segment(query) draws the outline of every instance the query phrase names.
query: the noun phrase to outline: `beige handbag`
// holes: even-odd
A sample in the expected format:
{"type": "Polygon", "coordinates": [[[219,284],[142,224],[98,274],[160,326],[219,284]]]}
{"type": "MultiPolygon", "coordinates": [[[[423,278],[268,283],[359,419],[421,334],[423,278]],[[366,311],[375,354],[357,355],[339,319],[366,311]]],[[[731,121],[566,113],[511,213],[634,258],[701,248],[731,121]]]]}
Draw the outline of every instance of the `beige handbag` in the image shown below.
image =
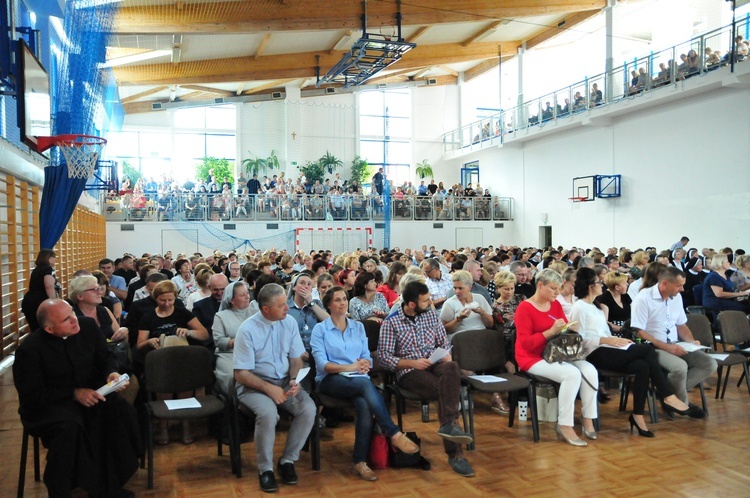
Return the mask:
{"type": "Polygon", "coordinates": [[[161,348],[167,347],[180,346],[188,346],[189,344],[186,338],[173,335],[160,334],[159,343],[161,348]]]}

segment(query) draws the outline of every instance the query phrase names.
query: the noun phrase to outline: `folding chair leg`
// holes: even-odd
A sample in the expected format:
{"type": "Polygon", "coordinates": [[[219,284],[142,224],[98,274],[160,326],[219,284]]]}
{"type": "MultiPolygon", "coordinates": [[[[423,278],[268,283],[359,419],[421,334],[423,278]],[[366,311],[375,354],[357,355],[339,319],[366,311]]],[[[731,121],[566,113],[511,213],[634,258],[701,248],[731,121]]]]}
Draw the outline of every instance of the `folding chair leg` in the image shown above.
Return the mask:
{"type": "Polygon", "coordinates": [[[311,451],[312,469],[316,471],[320,471],[320,412],[316,404],[316,415],[314,420],[314,424],[311,433],[310,438],[312,439],[311,444],[311,451]]]}
{"type": "MultiPolygon", "coordinates": [[[[728,366],[725,374],[723,386],[722,388],[721,399],[724,399],[725,394],[728,381],[731,369],[731,365],[729,366],[728,366]]],[[[717,396],[718,394],[718,388],[721,381],[721,375],[719,376],[719,380],[717,383],[717,396]]]]}
{"type": "MultiPolygon", "coordinates": [[[[722,379],[723,367],[718,365],[717,372],[717,386],[716,388],[715,399],[719,400],[720,395],[721,390],[722,392],[722,379]]],[[[726,380],[728,379],[730,370],[731,370],[731,366],[728,366],[726,374],[726,378],[724,380],[726,385],[726,380]]],[[[723,400],[723,393],[721,396],[723,400]]]]}
{"type": "Polygon", "coordinates": [[[515,410],[517,405],[518,399],[518,391],[512,391],[508,393],[509,414],[508,427],[513,427],[514,423],[515,415],[515,410]]]}
{"type": "Polygon", "coordinates": [[[154,460],[153,455],[154,451],[153,444],[153,429],[152,425],[153,421],[149,413],[147,425],[147,459],[148,461],[147,465],[148,469],[147,486],[148,489],[153,489],[154,460]]]}
{"type": "MultiPolygon", "coordinates": [[[[467,388],[467,399],[466,403],[468,406],[464,406],[463,400],[461,400],[461,409],[464,427],[465,432],[467,429],[473,440],[475,440],[474,418],[473,403],[471,389],[467,388]],[[468,411],[468,422],[467,419],[467,409],[468,411]]],[[[467,450],[475,450],[475,441],[467,445],[467,450]]]]}
{"type": "Polygon", "coordinates": [[[740,384],[743,378],[746,382],[748,390],[748,394],[750,394],[750,373],[748,370],[748,363],[746,362],[744,363],[743,364],[743,373],[741,378],[740,380],[740,384]]]}
{"type": "Polygon", "coordinates": [[[24,494],[25,479],[27,458],[28,450],[28,433],[24,428],[22,438],[23,439],[22,444],[19,473],[17,489],[17,498],[23,498],[24,494]]]}
{"type": "Polygon", "coordinates": [[[658,423],[658,411],[656,399],[656,394],[653,388],[650,388],[648,392],[647,400],[649,408],[651,423],[658,423]]]}
{"type": "Polygon", "coordinates": [[[34,456],[33,454],[34,462],[34,478],[37,483],[41,481],[40,473],[40,460],[39,441],[39,437],[33,435],[33,446],[34,456]]]}
{"type": "Polygon", "coordinates": [[[703,382],[701,382],[698,384],[701,396],[702,406],[707,418],[709,416],[709,412],[706,400],[705,391],[703,384],[703,382]]]}
{"type": "Polygon", "coordinates": [[[534,442],[538,442],[540,440],[539,431],[538,413],[537,409],[536,396],[536,387],[532,382],[528,388],[529,400],[528,404],[531,408],[533,437],[534,437],[534,442]]]}
{"type": "Polygon", "coordinates": [[[404,406],[403,406],[405,402],[403,398],[396,393],[396,403],[397,419],[399,430],[403,432],[403,412],[404,406]]]}

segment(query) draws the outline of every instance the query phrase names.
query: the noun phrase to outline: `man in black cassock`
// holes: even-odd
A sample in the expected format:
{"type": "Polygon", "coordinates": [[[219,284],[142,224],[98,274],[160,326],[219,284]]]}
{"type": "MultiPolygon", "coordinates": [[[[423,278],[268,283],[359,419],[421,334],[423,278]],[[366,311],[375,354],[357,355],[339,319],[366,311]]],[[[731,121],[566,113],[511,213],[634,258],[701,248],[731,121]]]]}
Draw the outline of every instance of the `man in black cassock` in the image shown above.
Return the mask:
{"type": "Polygon", "coordinates": [[[43,301],[36,314],[40,327],[25,339],[17,350],[13,368],[14,380],[19,397],[19,412],[25,428],[41,438],[48,451],[44,479],[50,498],[70,497],[72,488],[81,487],[93,497],[126,497],[134,495],[122,487],[138,468],[137,455],[142,451],[135,410],[116,393],[103,397],[95,391],[106,383],[118,379],[114,358],[108,349],[104,338],[93,319],[86,317],[77,318],[70,305],[61,299],[43,301]]]}

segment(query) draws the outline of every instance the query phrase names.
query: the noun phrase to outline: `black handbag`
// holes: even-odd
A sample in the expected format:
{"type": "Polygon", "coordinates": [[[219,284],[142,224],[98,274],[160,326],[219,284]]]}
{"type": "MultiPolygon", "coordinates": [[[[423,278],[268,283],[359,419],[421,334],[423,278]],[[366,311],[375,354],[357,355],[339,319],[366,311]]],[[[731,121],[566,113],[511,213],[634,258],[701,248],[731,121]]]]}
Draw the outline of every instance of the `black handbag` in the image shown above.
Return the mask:
{"type": "Polygon", "coordinates": [[[542,356],[548,363],[583,360],[585,357],[583,349],[582,338],[580,334],[572,331],[568,331],[560,334],[548,340],[542,356]]]}
{"type": "Polygon", "coordinates": [[[114,355],[116,362],[117,373],[127,373],[131,372],[130,349],[127,341],[122,341],[120,342],[107,342],[107,346],[110,352],[114,355]]]}
{"type": "Polygon", "coordinates": [[[406,432],[403,437],[407,437],[420,447],[420,451],[413,454],[407,454],[402,452],[391,446],[390,450],[390,466],[394,468],[419,467],[425,470],[430,470],[430,462],[421,455],[421,440],[415,432],[406,432]]]}

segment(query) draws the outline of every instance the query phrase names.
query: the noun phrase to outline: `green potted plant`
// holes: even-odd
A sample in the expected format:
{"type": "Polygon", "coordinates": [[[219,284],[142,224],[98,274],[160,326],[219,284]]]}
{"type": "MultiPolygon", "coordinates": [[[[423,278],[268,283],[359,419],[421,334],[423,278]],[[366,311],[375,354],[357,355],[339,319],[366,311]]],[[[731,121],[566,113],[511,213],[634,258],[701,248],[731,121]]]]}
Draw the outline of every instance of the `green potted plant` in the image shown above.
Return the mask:
{"type": "Polygon", "coordinates": [[[264,158],[258,157],[251,157],[244,160],[241,163],[245,168],[249,175],[253,176],[270,170],[279,169],[279,161],[273,148],[268,157],[264,158]]]}
{"type": "Polygon", "coordinates": [[[327,150],[325,154],[319,160],[320,164],[327,170],[329,174],[332,174],[334,170],[339,168],[343,166],[343,161],[337,158],[329,152],[327,150]]]}
{"type": "Polygon", "coordinates": [[[367,182],[372,175],[371,169],[369,165],[366,160],[357,155],[352,161],[351,172],[351,179],[361,185],[367,182]]]}
{"type": "Polygon", "coordinates": [[[434,178],[434,174],[432,168],[427,159],[425,159],[421,162],[416,163],[416,173],[422,181],[426,177],[434,178]]]}
{"type": "Polygon", "coordinates": [[[314,184],[315,181],[318,180],[322,183],[324,181],[325,169],[321,161],[309,161],[303,166],[298,166],[300,173],[305,176],[306,182],[309,184],[314,184]]]}
{"type": "Polygon", "coordinates": [[[224,183],[234,184],[234,170],[233,166],[228,159],[224,158],[208,157],[204,157],[199,164],[196,165],[196,169],[195,178],[204,181],[208,181],[209,171],[212,171],[213,180],[220,185],[224,183]]]}

